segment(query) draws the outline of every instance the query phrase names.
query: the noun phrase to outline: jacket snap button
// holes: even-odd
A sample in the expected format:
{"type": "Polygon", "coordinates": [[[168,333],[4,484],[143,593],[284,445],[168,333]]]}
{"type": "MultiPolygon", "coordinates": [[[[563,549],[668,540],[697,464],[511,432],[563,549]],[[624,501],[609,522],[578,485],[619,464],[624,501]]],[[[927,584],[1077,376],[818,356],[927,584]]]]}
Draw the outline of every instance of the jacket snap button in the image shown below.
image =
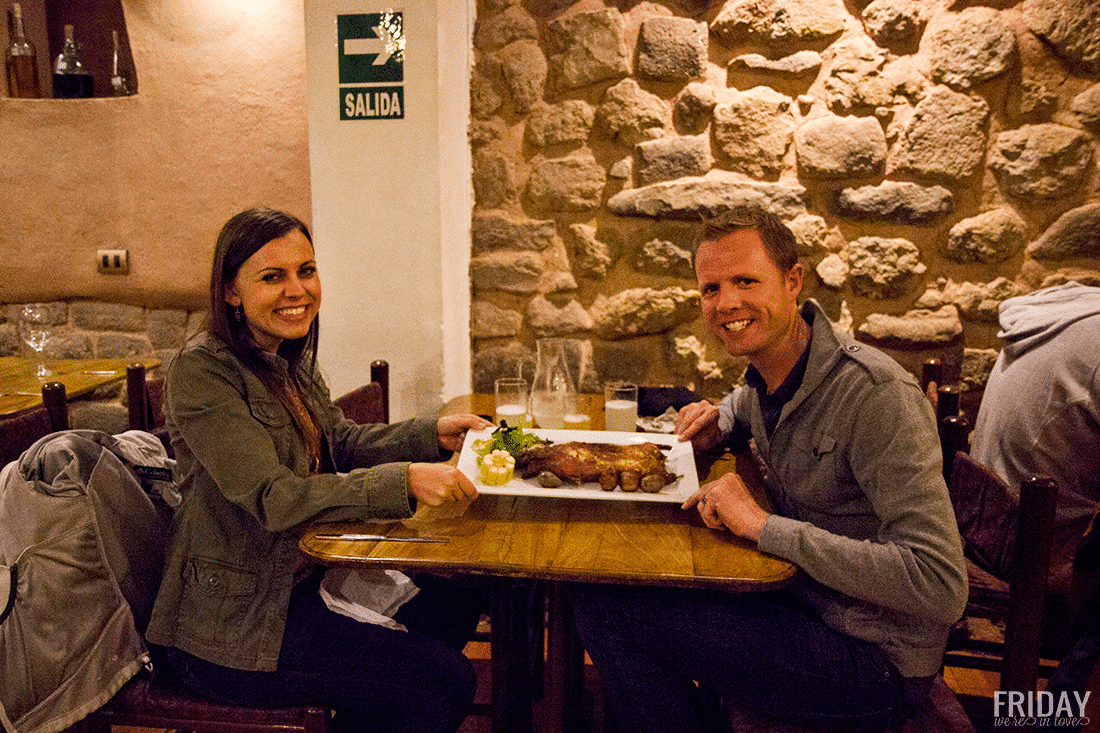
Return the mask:
{"type": "Polygon", "coordinates": [[[846,346],[847,351],[851,352],[855,352],[859,350],[860,346],[853,344],[846,346]]]}
{"type": "Polygon", "coordinates": [[[212,588],[218,588],[221,584],[221,580],[218,576],[214,576],[209,578],[207,582],[208,586],[212,588]]]}

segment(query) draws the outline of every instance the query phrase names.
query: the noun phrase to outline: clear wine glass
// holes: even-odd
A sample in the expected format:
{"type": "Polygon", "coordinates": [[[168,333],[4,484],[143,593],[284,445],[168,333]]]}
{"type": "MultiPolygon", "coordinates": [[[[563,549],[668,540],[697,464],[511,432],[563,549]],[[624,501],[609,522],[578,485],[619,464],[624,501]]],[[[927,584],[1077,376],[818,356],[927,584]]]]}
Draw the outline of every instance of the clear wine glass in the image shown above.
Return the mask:
{"type": "Polygon", "coordinates": [[[46,365],[43,351],[49,338],[48,320],[45,308],[35,305],[24,305],[21,312],[20,329],[23,341],[34,351],[36,360],[35,375],[41,379],[52,375],[53,373],[46,365]]]}

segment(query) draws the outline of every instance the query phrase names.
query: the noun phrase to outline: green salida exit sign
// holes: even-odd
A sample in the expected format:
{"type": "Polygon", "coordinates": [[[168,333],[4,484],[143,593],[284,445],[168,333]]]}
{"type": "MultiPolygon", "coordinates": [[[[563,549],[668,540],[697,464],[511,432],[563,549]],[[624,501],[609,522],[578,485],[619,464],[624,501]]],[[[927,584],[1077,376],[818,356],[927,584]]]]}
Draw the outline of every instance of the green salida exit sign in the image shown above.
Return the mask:
{"type": "Polygon", "coordinates": [[[404,119],[404,50],[403,13],[394,11],[337,16],[340,120],[375,119],[404,119]]]}

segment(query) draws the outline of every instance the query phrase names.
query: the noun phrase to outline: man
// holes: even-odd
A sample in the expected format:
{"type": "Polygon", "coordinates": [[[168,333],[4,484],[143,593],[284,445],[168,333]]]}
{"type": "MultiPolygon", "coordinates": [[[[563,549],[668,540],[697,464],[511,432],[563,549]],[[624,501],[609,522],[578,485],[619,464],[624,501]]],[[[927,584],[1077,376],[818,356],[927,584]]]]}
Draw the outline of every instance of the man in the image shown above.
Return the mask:
{"type": "Polygon", "coordinates": [[[735,705],[797,724],[847,731],[882,731],[905,720],[939,669],[949,628],[963,613],[967,590],[961,544],[943,478],[934,417],[915,380],[885,355],[835,332],[815,302],[797,305],[804,278],[792,234],[776,217],[764,213],[746,221],[708,225],[694,254],[704,321],[727,350],[750,360],[746,383],[716,406],[704,401],[682,408],[677,423],[677,434],[700,450],[752,440],[764,465],[773,512],[757,504],[734,473],[701,487],[683,506],[698,511],[707,525],[755,541],[762,550],[795,562],[801,570],[795,583],[781,590],[741,594],[677,589],[588,587],[577,590],[577,626],[623,731],[701,731],[707,727],[699,689],[711,690],[735,705]]]}
{"type": "Polygon", "coordinates": [[[1068,591],[1074,552],[1100,500],[1100,293],[1100,289],[1072,282],[1003,301],[1000,307],[1000,336],[1006,343],[991,372],[976,419],[970,455],[1014,487],[1030,475],[1046,475],[1059,484],[1049,590],[1063,597],[1068,591]]]}

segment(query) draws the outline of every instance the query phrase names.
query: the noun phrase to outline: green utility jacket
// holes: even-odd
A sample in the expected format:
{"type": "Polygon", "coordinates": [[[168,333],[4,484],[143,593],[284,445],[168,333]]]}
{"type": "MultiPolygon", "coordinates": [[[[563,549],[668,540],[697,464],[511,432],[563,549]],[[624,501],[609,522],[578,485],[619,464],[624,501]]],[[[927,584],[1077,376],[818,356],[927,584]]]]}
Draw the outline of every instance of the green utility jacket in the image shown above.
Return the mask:
{"type": "MultiPolygon", "coordinates": [[[[166,380],[165,411],[184,497],[170,528],[164,575],[146,635],[150,642],[179,648],[211,662],[234,668],[269,671],[276,668],[298,556],[298,530],[306,522],[357,519],[394,519],[410,517],[414,509],[405,489],[408,462],[441,460],[435,420],[415,419],[391,425],[358,425],[342,417],[319,373],[304,373],[305,397],[321,421],[324,437],[321,474],[309,475],[306,450],[294,428],[291,416],[255,375],[242,364],[221,341],[205,333],[194,338],[170,364],[166,380]]],[[[271,355],[275,368],[287,369],[286,361],[271,355]]]]}

